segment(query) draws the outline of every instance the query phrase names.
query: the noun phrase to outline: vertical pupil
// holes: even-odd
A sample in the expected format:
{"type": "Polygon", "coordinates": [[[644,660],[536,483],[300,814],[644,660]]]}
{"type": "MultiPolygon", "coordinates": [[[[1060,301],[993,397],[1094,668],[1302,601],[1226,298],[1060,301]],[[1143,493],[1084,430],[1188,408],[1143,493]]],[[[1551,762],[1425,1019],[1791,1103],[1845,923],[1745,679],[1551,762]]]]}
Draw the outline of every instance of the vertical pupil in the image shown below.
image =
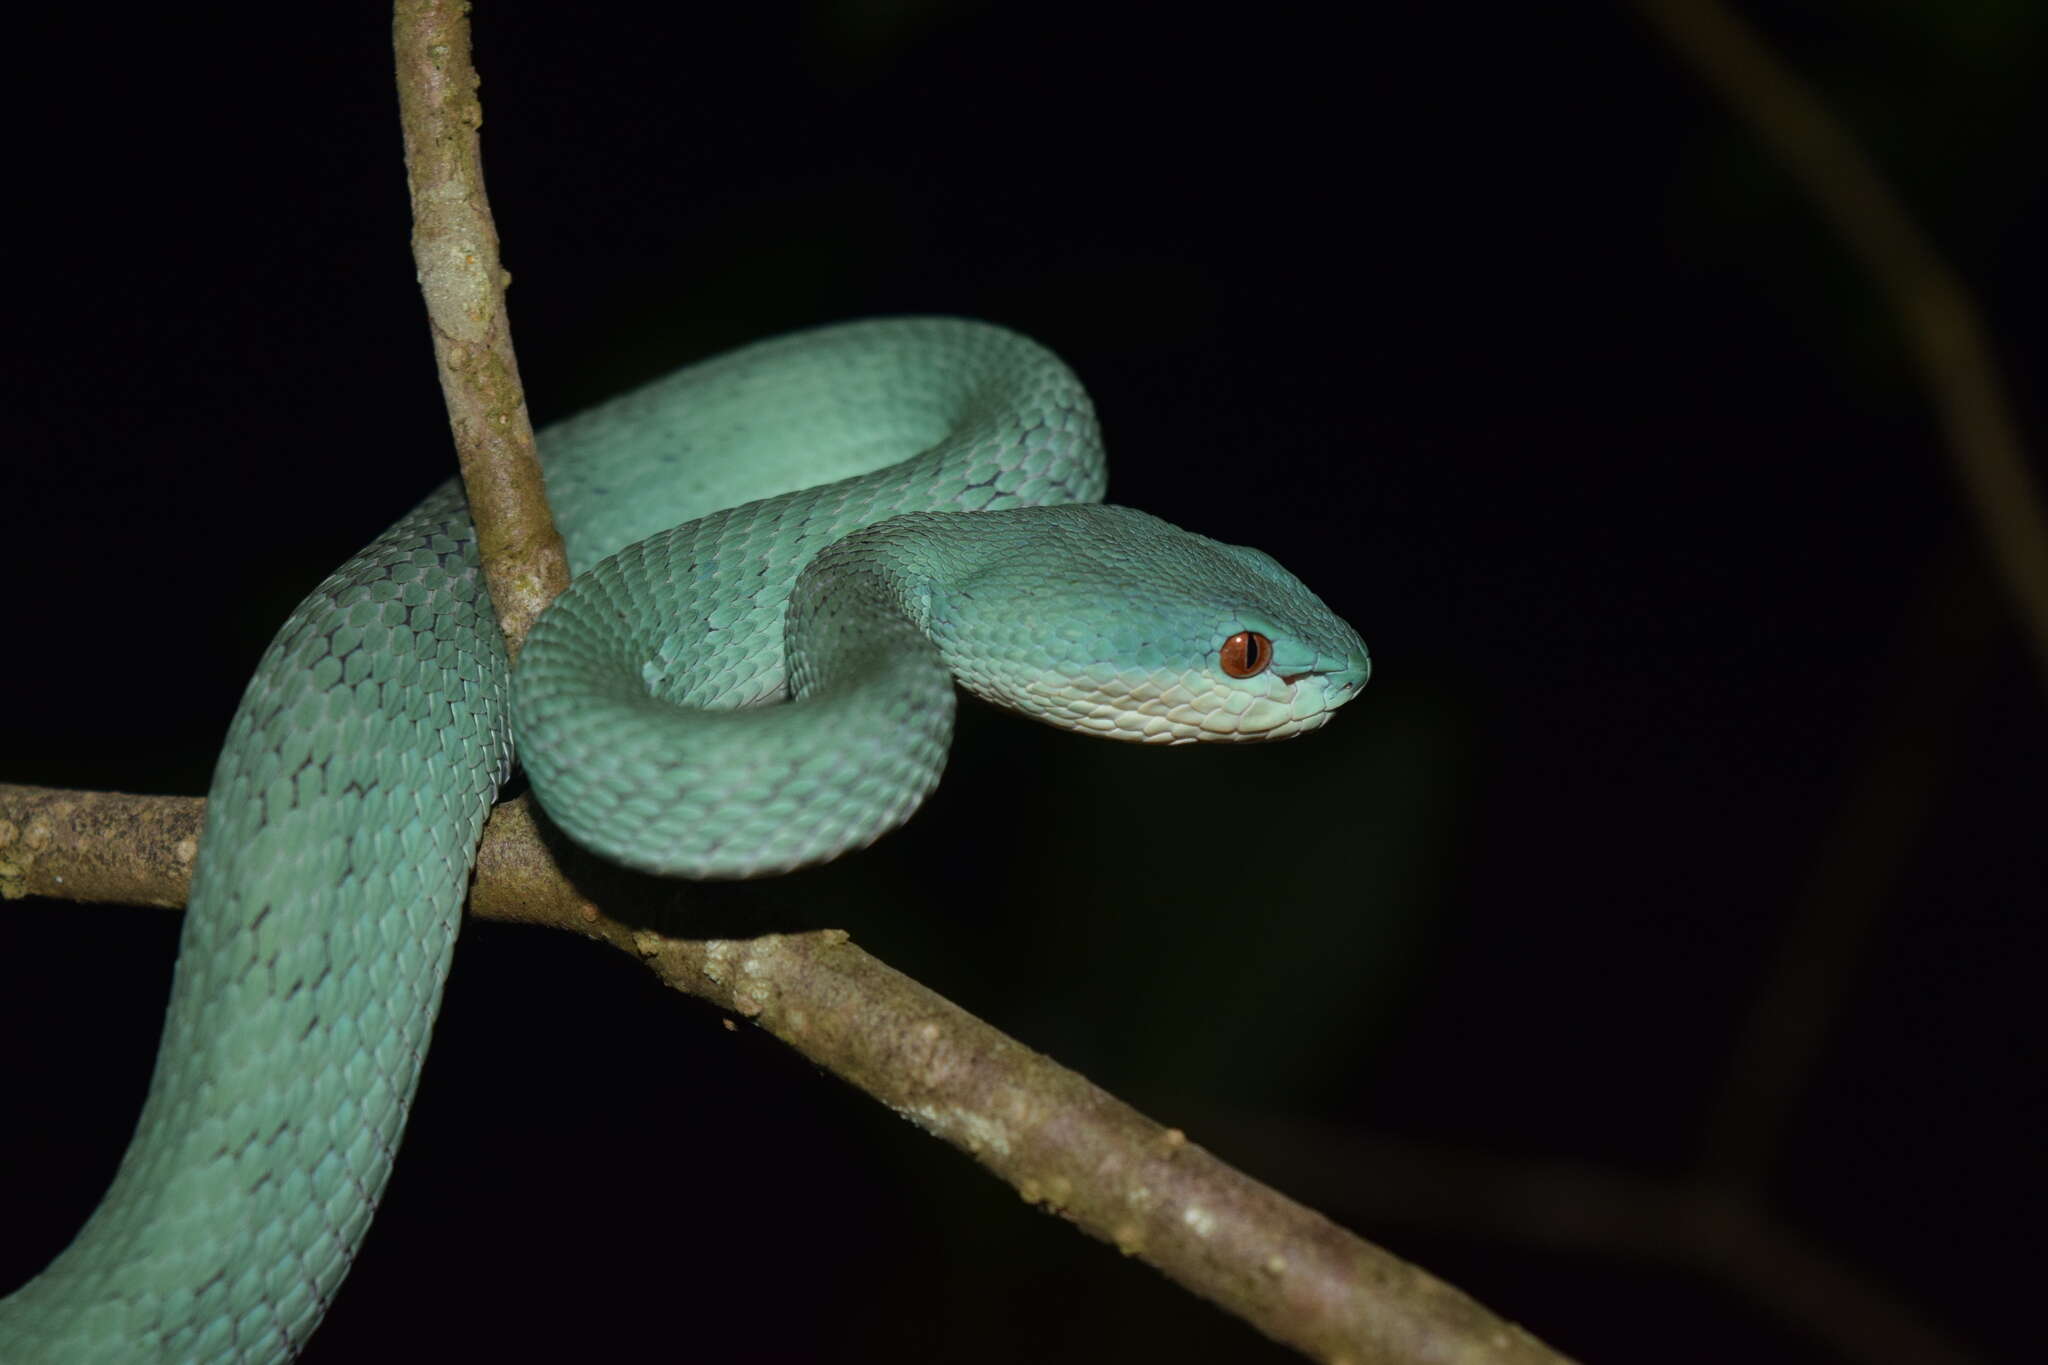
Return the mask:
{"type": "Polygon", "coordinates": [[[1221,664],[1232,677],[1246,678],[1263,671],[1271,660],[1271,643],[1264,635],[1251,631],[1239,631],[1227,639],[1221,651],[1221,664]]]}

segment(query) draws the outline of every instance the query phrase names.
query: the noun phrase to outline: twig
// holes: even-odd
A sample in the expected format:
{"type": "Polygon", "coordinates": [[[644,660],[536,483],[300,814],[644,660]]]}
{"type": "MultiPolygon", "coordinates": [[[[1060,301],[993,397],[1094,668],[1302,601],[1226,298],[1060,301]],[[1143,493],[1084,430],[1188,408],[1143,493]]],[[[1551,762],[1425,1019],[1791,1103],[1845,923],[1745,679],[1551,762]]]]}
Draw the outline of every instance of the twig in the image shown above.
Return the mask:
{"type": "Polygon", "coordinates": [[[1921,584],[1884,667],[1882,690],[1844,799],[1831,818],[1800,893],[1789,905],[1780,942],[1755,991],[1706,1123],[1699,1176],[1718,1187],[1763,1188],[1799,1099],[1812,1083],[1883,917],[1893,906],[1901,870],[1913,852],[1953,763],[1958,730],[1983,675],[1989,648],[2006,628],[2002,611],[1959,552],[1944,554],[1921,584]]]}
{"type": "Polygon", "coordinates": [[[536,616],[570,581],[564,547],[549,512],[504,304],[505,273],[484,187],[479,137],[482,115],[471,58],[466,4],[459,0],[401,0],[395,7],[394,36],[406,160],[414,220],[413,251],[428,310],[437,364],[490,594],[512,657],[536,616]]]}
{"type": "Polygon", "coordinates": [[[1307,1185],[1302,1195],[1382,1226],[1418,1226],[1487,1244],[1517,1244],[1548,1254],[1598,1254],[1634,1262],[1651,1259],[1716,1278],[1761,1308],[1822,1342],[1840,1359],[1864,1365],[1979,1365],[1979,1358],[1928,1319],[1907,1294],[1816,1244],[1742,1192],[1700,1178],[1660,1179],[1575,1163],[1428,1147],[1295,1121],[1216,1115],[1204,1123],[1238,1151],[1284,1153],[1307,1185]]]}
{"type": "MultiPolygon", "coordinates": [[[[1455,1361],[1478,1365],[1564,1365],[1567,1359],[1452,1287],[1263,1185],[854,946],[840,930],[735,940],[687,940],[651,927],[664,916],[633,903],[637,924],[599,907],[620,884],[644,880],[606,867],[549,835],[522,799],[497,807],[486,830],[470,906],[477,917],[546,925],[604,941],[636,956],[667,985],[750,1019],[810,1059],[982,1163],[1022,1194],[1312,1358],[1355,1365],[1455,1361]]],[[[112,898],[166,906],[181,905],[202,801],[0,785],[0,893],[91,900],[112,898]]]]}
{"type": "MultiPolygon", "coordinates": [[[[523,801],[495,811],[481,847],[472,907],[478,914],[543,923],[600,938],[641,958],[665,983],[745,1016],[934,1134],[972,1154],[1019,1190],[1284,1342],[1325,1360],[1353,1362],[1556,1362],[1563,1359],[1456,1290],[1251,1180],[1048,1059],[1032,1052],[831,933],[731,941],[687,941],[607,915],[588,892],[623,875],[563,851],[577,872],[566,878],[523,801]]],[[[399,0],[394,27],[416,225],[414,247],[490,590],[511,650],[568,575],[547,507],[510,345],[495,236],[484,193],[476,132],[481,120],[463,5],[444,0],[399,0]]]]}
{"type": "Polygon", "coordinates": [[[1951,456],[1996,569],[2028,635],[2044,682],[2048,682],[2048,523],[1977,311],[1957,276],[1929,244],[1881,173],[1826,105],[1733,14],[1714,0],[1636,0],[1641,12],[1759,135],[1871,275],[1898,315],[1899,325],[1938,409],[1951,456]]]}

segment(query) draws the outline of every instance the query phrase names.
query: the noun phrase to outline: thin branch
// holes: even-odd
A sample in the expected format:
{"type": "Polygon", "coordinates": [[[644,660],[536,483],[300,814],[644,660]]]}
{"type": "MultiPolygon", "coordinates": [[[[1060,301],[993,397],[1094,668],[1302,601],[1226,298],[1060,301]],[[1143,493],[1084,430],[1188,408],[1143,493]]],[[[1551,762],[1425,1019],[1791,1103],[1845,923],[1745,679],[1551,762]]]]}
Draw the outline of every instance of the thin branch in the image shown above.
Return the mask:
{"type": "Polygon", "coordinates": [[[1782,936],[1741,1024],[1705,1128],[1699,1176],[1720,1188],[1764,1189],[1797,1103],[1813,1083],[1883,916],[1893,907],[1901,873],[1920,838],[1955,758],[1959,731],[1983,676],[1991,645],[2007,627],[1999,604],[1959,553],[1944,553],[1922,581],[1879,676],[1884,682],[1846,794],[1820,840],[1804,886],[1785,917],[1782,936]]]}
{"type": "Polygon", "coordinates": [[[406,161],[414,217],[413,251],[430,321],[435,353],[490,594],[512,656],[537,615],[569,582],[565,549],[549,512],[505,309],[504,290],[510,276],[501,267],[498,238],[484,189],[479,136],[482,114],[471,56],[466,4],[458,0],[402,0],[395,6],[394,37],[406,161]]]}
{"type": "Polygon", "coordinates": [[[1938,410],[1951,456],[1998,575],[2020,616],[2044,680],[2048,683],[2048,522],[1978,312],[1954,271],[1941,259],[1871,159],[1816,95],[1762,43],[1747,25],[1715,0],[1636,0],[1641,12],[1765,142],[1886,295],[1938,410]]]}
{"type": "MultiPolygon", "coordinates": [[[[523,801],[494,811],[480,851],[472,909],[483,915],[543,923],[602,939],[641,958],[665,983],[745,1016],[934,1134],[975,1156],[1018,1189],[1283,1341],[1328,1361],[1556,1362],[1563,1359],[1455,1290],[1266,1188],[850,945],[842,932],[712,942],[684,940],[607,915],[587,891],[621,876],[564,851],[581,876],[566,877],[523,801]]],[[[445,0],[399,0],[394,29],[415,219],[415,253],[492,598],[513,651],[536,614],[567,583],[566,562],[547,510],[505,320],[496,237],[485,200],[476,132],[481,120],[463,5],[445,0]]],[[[42,847],[76,854],[76,844],[44,831],[42,847]]],[[[27,875],[43,870],[63,858],[35,857],[27,875]]]]}
{"type": "Polygon", "coordinates": [[[206,805],[200,797],[144,796],[0,784],[0,901],[36,896],[85,902],[179,908],[186,903],[206,805]]]}
{"type": "MultiPolygon", "coordinates": [[[[1355,1365],[1453,1361],[1474,1365],[1568,1365],[1567,1359],[1452,1287],[1225,1164],[1198,1146],[862,951],[839,930],[738,940],[688,940],[650,926],[662,913],[633,906],[638,924],[609,913],[597,902],[622,883],[646,883],[578,852],[541,826],[523,798],[496,808],[485,832],[469,909],[480,918],[546,925],[607,942],[641,960],[668,986],[750,1019],[807,1057],[975,1159],[1022,1194],[1312,1358],[1355,1365]]],[[[181,905],[203,808],[202,801],[0,785],[0,895],[181,905]]]]}
{"type": "Polygon", "coordinates": [[[1284,1153],[1318,1203],[1385,1226],[1417,1226],[1487,1244],[1514,1243],[1546,1253],[1590,1253],[1636,1261],[1648,1258],[1711,1276],[1858,1365],[1979,1365],[1979,1358],[1930,1320],[1910,1296],[1808,1240],[1744,1193],[1721,1182],[1691,1178],[1672,1181],[1570,1163],[1426,1147],[1295,1121],[1219,1115],[1206,1122],[1237,1151],[1284,1153]]]}

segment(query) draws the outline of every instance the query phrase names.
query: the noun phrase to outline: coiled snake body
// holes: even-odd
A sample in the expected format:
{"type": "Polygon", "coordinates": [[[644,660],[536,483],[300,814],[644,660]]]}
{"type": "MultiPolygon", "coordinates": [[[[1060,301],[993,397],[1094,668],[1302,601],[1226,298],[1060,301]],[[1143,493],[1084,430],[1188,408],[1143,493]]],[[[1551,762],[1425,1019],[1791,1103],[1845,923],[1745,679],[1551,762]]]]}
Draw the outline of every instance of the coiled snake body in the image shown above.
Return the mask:
{"type": "Polygon", "coordinates": [[[514,681],[485,595],[460,487],[443,487],[323,583],[291,614],[247,689],[216,770],[155,1077],[130,1147],[106,1197],[69,1248],[0,1307],[0,1362],[285,1360],[303,1346],[344,1276],[390,1170],[437,1008],[482,821],[515,751],[556,823],[598,852],[646,870],[722,878],[785,871],[862,846],[903,821],[937,782],[952,719],[953,685],[1066,727],[1151,742],[1276,737],[1312,729],[1364,685],[1370,665],[1359,637],[1265,554],[1192,536],[1130,509],[1096,505],[1105,478],[1091,405],[1064,365],[1029,341],[986,325],[931,319],[852,324],[768,341],[682,371],[542,433],[549,492],[578,577],[530,634],[514,681]]]}

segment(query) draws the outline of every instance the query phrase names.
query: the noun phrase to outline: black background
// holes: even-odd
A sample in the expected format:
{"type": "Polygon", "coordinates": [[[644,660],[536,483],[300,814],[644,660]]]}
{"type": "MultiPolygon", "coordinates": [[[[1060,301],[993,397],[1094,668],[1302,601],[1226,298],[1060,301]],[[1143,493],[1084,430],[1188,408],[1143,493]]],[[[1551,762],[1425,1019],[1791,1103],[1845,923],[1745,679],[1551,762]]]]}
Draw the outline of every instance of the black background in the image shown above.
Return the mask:
{"type": "MultiPolygon", "coordinates": [[[[1768,159],[1625,8],[1403,5],[1190,10],[1035,3],[667,7],[487,6],[477,22],[488,167],[524,375],[539,423],[692,358],[799,325],[885,312],[986,316],[1047,341],[1091,384],[1111,442],[1114,499],[1279,555],[1369,640],[1374,683],[1325,733],[1279,749],[1165,752],[1103,745],[968,707],[942,790],[906,830],[841,866],[710,898],[720,929],[845,926],[869,949],[1259,1176],[1449,1278],[1587,1362],[1853,1359],[1725,1277],[1601,1229],[1556,1168],[1675,1183],[1709,1160],[1723,1086],[1772,961],[1815,894],[1836,913],[1817,953],[1848,981],[1754,1189],[1792,1238],[1980,1359],[2017,1359],[2033,1331],[2041,1245],[2042,681],[1982,560],[1931,415],[1884,306],[1768,159]]],[[[441,477],[450,459],[412,268],[385,18],[373,4],[314,29],[257,5],[129,18],[42,6],[13,21],[9,156],[0,780],[195,793],[255,655],[296,597],[441,477]]],[[[1249,1360],[1285,1355],[1153,1274],[1074,1233],[764,1036],[667,994],[619,957],[564,937],[481,924],[466,932],[404,1154],[360,1261],[307,1359],[601,1357],[1249,1360]]],[[[2043,361],[2043,13],[2031,7],[1815,3],[1758,15],[1868,143],[1979,298],[2032,434],[2043,361]]],[[[36,903],[5,911],[1,1286],[33,1274],[99,1197],[145,1087],[177,927],[173,915],[36,903]]]]}

